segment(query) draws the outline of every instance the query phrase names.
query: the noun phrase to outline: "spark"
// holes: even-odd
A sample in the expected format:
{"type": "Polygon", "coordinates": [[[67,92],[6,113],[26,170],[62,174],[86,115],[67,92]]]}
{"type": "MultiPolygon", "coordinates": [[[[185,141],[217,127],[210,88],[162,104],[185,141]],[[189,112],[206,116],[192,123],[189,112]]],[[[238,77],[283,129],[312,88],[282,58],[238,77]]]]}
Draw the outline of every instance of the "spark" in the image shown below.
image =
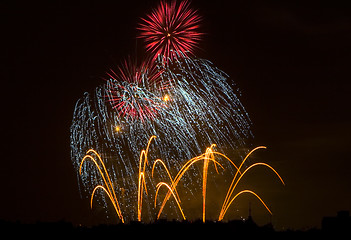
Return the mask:
{"type": "Polygon", "coordinates": [[[163,98],[163,101],[166,102],[170,101],[170,97],[167,93],[163,98]]]}

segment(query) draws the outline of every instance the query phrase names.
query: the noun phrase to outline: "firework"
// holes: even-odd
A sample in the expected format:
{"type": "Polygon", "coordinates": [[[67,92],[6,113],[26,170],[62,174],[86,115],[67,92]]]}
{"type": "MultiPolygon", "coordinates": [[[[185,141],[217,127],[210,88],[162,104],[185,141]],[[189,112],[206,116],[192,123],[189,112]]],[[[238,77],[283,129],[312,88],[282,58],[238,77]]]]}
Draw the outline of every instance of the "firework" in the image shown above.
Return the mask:
{"type": "Polygon", "coordinates": [[[194,49],[198,46],[198,42],[203,34],[198,32],[201,19],[196,10],[191,9],[188,1],[183,1],[178,4],[174,1],[168,4],[166,1],[161,1],[159,6],[150,13],[146,18],[142,18],[143,23],[140,23],[138,28],[140,32],[139,38],[144,39],[147,51],[153,54],[153,58],[156,59],[159,54],[167,58],[173,56],[170,52],[171,50],[176,51],[180,51],[184,53],[193,53],[194,49]]]}
{"type": "Polygon", "coordinates": [[[201,191],[202,199],[202,220],[206,221],[206,204],[208,184],[208,176],[214,176],[214,172],[219,173],[218,167],[224,168],[235,175],[225,197],[224,202],[217,219],[222,220],[235,198],[244,193],[252,193],[268,208],[258,195],[250,190],[244,190],[233,196],[237,185],[247,171],[255,166],[263,165],[271,169],[280,177],[276,171],[267,164],[261,163],[251,165],[244,172],[240,171],[247,158],[255,149],[246,156],[245,147],[248,139],[252,137],[250,119],[239,99],[240,92],[236,88],[229,76],[208,60],[196,58],[193,53],[202,35],[198,32],[200,19],[196,11],[191,9],[187,0],[178,4],[161,1],[160,5],[139,24],[140,38],[145,39],[147,52],[152,55],[152,59],[143,61],[139,64],[129,58],[115,70],[110,69],[105,83],[97,87],[93,93],[87,93],[76,103],[70,133],[72,163],[77,171],[81,195],[90,197],[91,207],[95,204],[104,205],[108,216],[108,204],[112,203],[115,213],[122,223],[134,220],[149,222],[154,220],[158,209],[157,219],[162,213],[166,215],[165,204],[170,209],[169,218],[187,218],[183,208],[187,205],[180,199],[186,194],[190,200],[201,191]],[[234,164],[233,159],[244,159],[239,168],[234,164]],[[161,198],[163,190],[164,196],[161,206],[157,207],[157,200],[161,198]],[[221,152],[231,153],[230,158],[221,152]],[[203,167],[198,166],[197,162],[203,162],[203,167]],[[152,164],[151,174],[148,164],[152,164]],[[168,201],[173,196],[174,201],[168,201]]]}
{"type": "MultiPolygon", "coordinates": [[[[213,143],[217,143],[218,149],[225,152],[244,147],[247,138],[251,137],[250,120],[244,108],[238,99],[238,95],[228,83],[228,76],[216,67],[208,60],[191,58],[179,52],[170,52],[177,55],[174,60],[165,64],[165,58],[159,58],[156,69],[160,72],[157,78],[147,76],[150,72],[145,71],[140,74],[140,68],[123,66],[129,71],[124,70],[124,77],[117,77],[123,73],[112,74],[106,84],[98,87],[92,95],[87,93],[77,103],[71,128],[71,138],[72,160],[77,169],[86,152],[91,148],[102,154],[106,166],[109,170],[112,180],[120,183],[114,188],[125,189],[124,199],[136,199],[120,207],[127,220],[139,219],[131,204],[139,198],[135,194],[140,181],[134,177],[138,175],[139,154],[149,136],[156,135],[155,148],[150,150],[151,158],[167,159],[169,166],[179,166],[182,160],[189,159],[200,154],[213,143]],[[118,87],[123,80],[125,84],[134,83],[143,86],[143,90],[136,88],[130,90],[130,94],[135,96],[141,92],[154,101],[149,101],[143,105],[139,102],[140,106],[156,109],[153,115],[139,115],[132,112],[126,113],[116,107],[121,101],[120,99],[114,100],[114,96],[123,96],[125,89],[118,87]],[[166,82],[168,87],[157,87],[166,82]],[[143,84],[143,79],[148,80],[149,84],[143,84]],[[127,76],[137,76],[132,78],[127,76]]],[[[93,165],[86,164],[79,178],[83,188],[88,193],[93,191],[92,186],[103,185],[98,179],[100,174],[93,165]]],[[[154,210],[151,204],[145,204],[149,207],[144,210],[150,214],[144,214],[144,220],[148,221],[154,220],[151,214],[154,210]]],[[[146,202],[153,202],[152,198],[146,198],[146,202]]],[[[102,198],[101,203],[105,203],[107,199],[102,198]]],[[[236,157],[240,157],[239,153],[236,157]]]]}

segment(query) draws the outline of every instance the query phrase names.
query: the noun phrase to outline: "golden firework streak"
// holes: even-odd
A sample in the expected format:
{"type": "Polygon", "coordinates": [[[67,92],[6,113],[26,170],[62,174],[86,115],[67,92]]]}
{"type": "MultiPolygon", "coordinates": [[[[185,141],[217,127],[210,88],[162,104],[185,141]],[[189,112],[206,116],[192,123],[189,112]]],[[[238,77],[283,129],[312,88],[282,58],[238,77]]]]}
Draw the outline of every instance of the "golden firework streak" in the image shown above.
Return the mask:
{"type": "Polygon", "coordinates": [[[166,186],[175,199],[179,209],[180,209],[183,219],[186,220],[186,218],[180,205],[179,200],[178,201],[176,194],[175,196],[174,192],[168,184],[163,182],[159,182],[156,187],[157,188],[155,197],[155,201],[154,204],[156,208],[156,203],[158,192],[161,186],[166,186]]]}
{"type": "MultiPolygon", "coordinates": [[[[209,161],[211,161],[216,165],[217,164],[224,169],[223,166],[214,159],[214,154],[217,152],[213,152],[212,148],[216,146],[215,144],[212,144],[211,147],[207,148],[205,153],[199,156],[193,158],[187,161],[179,171],[175,178],[174,179],[171,188],[166,195],[161,206],[157,217],[158,220],[160,216],[168,199],[169,199],[173,190],[174,192],[178,184],[182,177],[190,167],[191,166],[195,163],[199,161],[204,160],[203,175],[203,221],[205,221],[205,204],[207,180],[208,165],[209,161]]],[[[227,159],[237,168],[235,164],[228,158],[225,159],[227,159]]],[[[217,171],[217,166],[216,169],[217,171]]]]}
{"type": "MultiPolygon", "coordinates": [[[[174,183],[174,182],[167,167],[164,162],[160,159],[157,159],[154,163],[152,169],[152,178],[154,174],[154,169],[157,163],[160,162],[165,169],[169,177],[171,182],[171,187],[174,183]]],[[[174,189],[175,195],[176,193],[177,201],[181,202],[178,194],[176,190],[177,189],[174,189]]],[[[156,201],[156,196],[155,198],[155,203],[156,201]]]]}
{"type": "Polygon", "coordinates": [[[260,165],[265,166],[271,169],[279,178],[281,182],[285,185],[284,181],[275,169],[269,165],[265,163],[257,163],[253,164],[246,168],[246,169],[241,175],[240,170],[247,159],[252,153],[259,149],[266,149],[266,147],[262,146],[258,147],[257,147],[248,153],[242,162],[237,171],[228,190],[227,194],[221,209],[219,217],[219,221],[223,220],[224,216],[227,211],[229,207],[236,197],[245,192],[250,193],[256,196],[262,203],[271,214],[272,214],[268,207],[266,205],[263,201],[257,194],[252,191],[246,190],[242,191],[237,194],[230,200],[229,200],[231,197],[238,183],[247,171],[248,171],[252,168],[260,165]],[[239,172],[240,176],[236,181],[235,181],[238,174],[239,172]]]}
{"type": "Polygon", "coordinates": [[[153,135],[149,140],[147,146],[146,150],[142,150],[140,154],[139,165],[139,171],[138,190],[138,210],[137,208],[138,214],[138,221],[141,221],[142,210],[142,206],[143,190],[145,186],[145,192],[147,195],[147,191],[145,179],[145,172],[146,164],[148,164],[147,157],[147,156],[151,142],[152,140],[156,138],[157,137],[153,135]]]}
{"type": "MultiPolygon", "coordinates": [[[[214,144],[207,148],[205,153],[193,158],[189,160],[183,165],[174,178],[173,179],[165,163],[160,159],[155,160],[152,167],[152,178],[154,175],[154,169],[157,163],[160,163],[165,169],[170,180],[170,185],[165,182],[161,182],[157,183],[154,203],[156,208],[158,192],[161,187],[165,186],[168,190],[163,200],[157,215],[158,220],[165,206],[171,195],[173,196],[181,213],[184,220],[186,219],[180,203],[181,201],[176,188],[181,179],[193,164],[199,161],[203,161],[202,180],[202,219],[204,223],[206,219],[206,196],[208,172],[209,163],[212,161],[218,174],[217,164],[223,169],[225,168],[215,159],[215,156],[219,156],[228,161],[235,167],[236,171],[223,203],[218,220],[221,221],[231,205],[237,197],[244,193],[249,193],[257,197],[270,214],[272,213],[263,200],[254,192],[250,190],[243,190],[232,196],[239,182],[248,171],[254,167],[259,166],[264,166],[272,170],[279,178],[283,185],[285,185],[284,181],[275,169],[269,165],[261,162],[252,164],[241,173],[241,169],[248,158],[252,153],[259,149],[267,149],[263,146],[257,147],[249,152],[238,167],[225,155],[219,152],[213,151],[213,148],[217,146],[214,144]]],[[[111,201],[118,216],[124,224],[124,221],[112,182],[104,164],[99,154],[91,148],[83,158],[80,164],[79,170],[80,176],[82,169],[83,163],[88,159],[94,163],[98,170],[102,178],[105,185],[97,185],[93,190],[91,196],[91,209],[95,192],[99,189],[103,190],[107,195],[111,201]],[[96,155],[104,171],[104,173],[98,163],[92,155],[96,155]]],[[[141,151],[139,161],[138,188],[138,203],[137,207],[138,221],[141,221],[143,196],[144,190],[146,194],[148,194],[145,180],[146,170],[146,165],[148,165],[148,153],[152,140],[156,138],[156,136],[152,136],[149,140],[146,149],[141,151]]]]}
{"type": "Polygon", "coordinates": [[[79,170],[80,176],[81,174],[82,166],[86,159],[92,160],[101,175],[106,187],[99,185],[95,187],[91,195],[91,209],[92,207],[93,198],[97,189],[101,189],[104,190],[110,199],[118,216],[124,224],[124,222],[123,215],[122,215],[118,201],[115,193],[114,188],[107,171],[105,165],[102,160],[100,156],[95,150],[91,149],[89,149],[83,158],[80,164],[79,170]],[[93,154],[97,156],[103,168],[108,179],[108,183],[99,165],[93,156],[92,156],[88,154],[93,154]]]}

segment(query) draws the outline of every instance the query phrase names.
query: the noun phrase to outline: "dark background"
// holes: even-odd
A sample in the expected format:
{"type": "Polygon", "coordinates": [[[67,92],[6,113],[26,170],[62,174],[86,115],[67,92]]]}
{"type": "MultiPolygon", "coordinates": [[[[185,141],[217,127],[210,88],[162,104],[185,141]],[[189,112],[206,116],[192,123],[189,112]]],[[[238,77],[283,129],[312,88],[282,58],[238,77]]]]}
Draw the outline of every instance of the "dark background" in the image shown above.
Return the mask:
{"type": "MultiPolygon", "coordinates": [[[[333,1],[323,4],[318,1],[249,1],[207,1],[193,0],[192,5],[203,17],[202,31],[206,33],[197,52],[197,56],[209,59],[218,67],[228,73],[242,91],[241,101],[252,118],[254,135],[253,146],[264,144],[269,149],[259,157],[277,169],[286,182],[285,188],[271,175],[260,180],[251,184],[269,204],[273,212],[272,220],[276,229],[320,227],[321,217],[329,215],[334,216],[339,209],[351,210],[350,107],[351,7],[343,2],[333,1]]],[[[86,199],[81,199],[74,170],[70,158],[69,131],[75,103],[86,91],[90,91],[104,82],[102,78],[107,70],[115,67],[127,56],[142,53],[142,41],[135,41],[137,24],[159,1],[116,1],[100,1],[63,2],[59,1],[36,2],[2,1],[0,5],[1,11],[1,56],[2,60],[1,117],[0,219],[25,222],[66,220],[74,223],[93,224],[97,223],[86,199]]],[[[260,225],[270,221],[269,214],[252,198],[253,217],[260,225]]],[[[233,218],[247,217],[248,198],[243,197],[241,206],[231,213],[233,218]]]]}

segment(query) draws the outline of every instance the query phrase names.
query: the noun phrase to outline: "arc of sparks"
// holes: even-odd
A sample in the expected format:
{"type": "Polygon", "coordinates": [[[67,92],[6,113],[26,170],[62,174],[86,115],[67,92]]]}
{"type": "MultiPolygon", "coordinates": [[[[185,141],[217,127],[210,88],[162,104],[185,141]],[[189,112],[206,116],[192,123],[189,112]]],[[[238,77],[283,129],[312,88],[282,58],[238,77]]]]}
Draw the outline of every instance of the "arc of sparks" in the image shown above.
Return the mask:
{"type": "MultiPolygon", "coordinates": [[[[157,163],[161,163],[161,164],[164,168],[166,171],[171,182],[171,187],[174,183],[174,182],[166,165],[161,159],[157,159],[154,163],[152,169],[152,178],[154,174],[154,169],[157,163]]],[[[175,187],[174,191],[176,195],[178,201],[181,202],[178,192],[177,191],[175,187]]],[[[156,200],[156,197],[155,198],[156,200]]]]}
{"type": "MultiPolygon", "coordinates": [[[[160,159],[155,160],[152,167],[152,178],[154,175],[154,169],[157,163],[160,163],[165,169],[170,180],[170,185],[165,182],[159,182],[156,186],[156,193],[154,203],[156,207],[158,193],[161,187],[165,186],[168,190],[161,204],[157,217],[158,220],[164,208],[171,195],[173,196],[181,213],[184,220],[186,219],[180,203],[180,198],[176,189],[181,179],[193,164],[199,161],[203,161],[202,192],[203,204],[203,211],[202,218],[204,223],[206,219],[206,197],[208,170],[209,164],[212,161],[218,174],[217,165],[224,169],[224,168],[215,158],[216,155],[220,156],[231,163],[236,168],[236,172],[230,185],[223,203],[219,216],[219,221],[223,220],[226,213],[231,205],[237,197],[244,193],[249,193],[255,196],[272,215],[272,213],[260,196],[253,191],[249,190],[243,190],[233,196],[232,196],[239,182],[248,171],[257,166],[263,166],[268,168],[274,172],[279,178],[283,185],[285,185],[284,181],[275,169],[266,163],[260,162],[252,164],[242,172],[241,170],[248,157],[254,152],[259,149],[264,149],[267,147],[261,146],[256,148],[249,152],[238,167],[224,154],[214,151],[213,148],[217,145],[213,144],[205,150],[206,152],[187,161],[178,172],[174,179],[172,177],[165,163],[160,159]]],[[[92,209],[95,194],[97,190],[103,190],[111,201],[118,216],[124,224],[123,217],[115,191],[105,165],[100,155],[94,150],[90,149],[83,158],[79,167],[79,173],[82,174],[82,167],[86,160],[92,161],[98,170],[105,185],[97,185],[93,190],[91,195],[90,204],[92,209]]],[[[144,190],[146,194],[148,194],[145,180],[146,172],[146,165],[148,165],[148,153],[152,140],[156,138],[156,136],[151,136],[145,149],[141,151],[139,161],[138,190],[138,204],[137,209],[138,217],[138,221],[141,221],[143,196],[144,190]]]]}
{"type": "Polygon", "coordinates": [[[144,188],[145,188],[145,193],[148,194],[145,180],[145,172],[146,166],[148,163],[147,157],[150,145],[152,140],[156,138],[156,136],[154,135],[152,136],[151,136],[148,142],[146,150],[142,150],[140,154],[139,162],[139,166],[138,185],[138,202],[137,209],[138,217],[138,221],[141,221],[142,211],[142,204],[144,188]]]}
{"type": "Polygon", "coordinates": [[[123,224],[124,223],[124,219],[115,193],[114,187],[112,183],[109,175],[100,155],[94,150],[93,149],[89,149],[86,154],[83,158],[80,164],[79,171],[80,175],[82,174],[81,170],[82,170],[83,163],[88,159],[92,161],[94,163],[98,170],[104,182],[106,187],[99,185],[95,187],[91,195],[91,209],[92,207],[93,200],[96,190],[98,189],[102,189],[108,196],[111,201],[118,216],[121,220],[123,224]],[[99,160],[103,168],[105,173],[105,174],[103,172],[100,167],[97,161],[89,154],[94,154],[99,160]],[[106,180],[105,175],[106,174],[108,181],[106,180]]]}
{"type": "Polygon", "coordinates": [[[177,197],[172,189],[167,183],[163,182],[159,182],[156,186],[157,190],[156,191],[155,200],[154,204],[156,208],[156,203],[157,197],[160,187],[164,186],[168,188],[169,192],[170,191],[174,198],[182,215],[183,219],[186,220],[186,218],[181,207],[180,203],[177,198],[177,197]]]}
{"type": "Polygon", "coordinates": [[[232,195],[235,188],[233,185],[238,174],[242,175],[241,174],[240,169],[241,169],[243,165],[251,154],[257,150],[262,148],[264,149],[267,147],[261,146],[255,148],[248,153],[243,160],[240,165],[238,169],[237,167],[237,171],[234,176],[230,186],[228,190],[223,204],[222,207],[221,212],[220,210],[219,221],[223,220],[222,219],[222,216],[224,216],[224,210],[226,207],[228,203],[231,196],[232,195]]]}
{"type": "MultiPolygon", "coordinates": [[[[221,209],[219,217],[219,221],[223,220],[224,216],[226,213],[231,204],[238,195],[240,195],[243,191],[242,191],[237,194],[231,199],[231,197],[237,185],[244,175],[251,169],[256,166],[260,166],[261,165],[267,167],[273,171],[278,177],[282,183],[284,185],[285,185],[284,181],[275,169],[269,165],[265,163],[259,162],[260,163],[255,163],[246,168],[244,172],[236,179],[237,176],[244,163],[250,155],[254,152],[259,149],[266,149],[266,147],[262,146],[258,147],[257,147],[248,153],[242,162],[237,172],[233,178],[232,182],[227,192],[227,194],[221,209]]],[[[263,201],[257,194],[252,191],[248,190],[244,190],[245,193],[246,192],[248,192],[256,196],[271,214],[273,214],[272,213],[263,201]]]]}
{"type": "MultiPolygon", "coordinates": [[[[190,167],[191,166],[195,163],[199,161],[204,160],[203,173],[203,221],[205,221],[205,205],[206,195],[207,181],[207,177],[208,167],[209,161],[212,161],[215,165],[216,167],[217,163],[223,170],[224,168],[219,162],[215,160],[214,156],[216,152],[213,151],[213,148],[217,145],[213,144],[212,143],[211,147],[207,148],[205,153],[191,159],[187,161],[179,171],[173,181],[173,182],[162,203],[158,214],[157,217],[158,220],[163,210],[166,203],[169,199],[172,193],[176,188],[178,184],[182,177],[190,167]]],[[[235,164],[231,161],[230,162],[237,168],[235,164]]],[[[217,171],[217,166],[216,169],[217,171]]]]}
{"type": "MultiPolygon", "coordinates": [[[[203,195],[203,222],[205,222],[206,216],[206,199],[207,181],[208,167],[210,159],[213,159],[214,161],[214,157],[213,153],[212,148],[216,146],[215,144],[212,144],[211,147],[206,149],[206,152],[204,156],[203,175],[203,189],[202,187],[203,195]]],[[[215,167],[218,174],[218,170],[216,166],[216,163],[214,162],[215,167]]]]}
{"type": "Polygon", "coordinates": [[[227,208],[229,208],[229,207],[234,200],[240,195],[244,193],[249,193],[257,197],[264,206],[269,212],[271,215],[272,213],[271,211],[265,203],[254,191],[248,190],[243,190],[241,191],[234,196],[229,203],[227,208]]]}

